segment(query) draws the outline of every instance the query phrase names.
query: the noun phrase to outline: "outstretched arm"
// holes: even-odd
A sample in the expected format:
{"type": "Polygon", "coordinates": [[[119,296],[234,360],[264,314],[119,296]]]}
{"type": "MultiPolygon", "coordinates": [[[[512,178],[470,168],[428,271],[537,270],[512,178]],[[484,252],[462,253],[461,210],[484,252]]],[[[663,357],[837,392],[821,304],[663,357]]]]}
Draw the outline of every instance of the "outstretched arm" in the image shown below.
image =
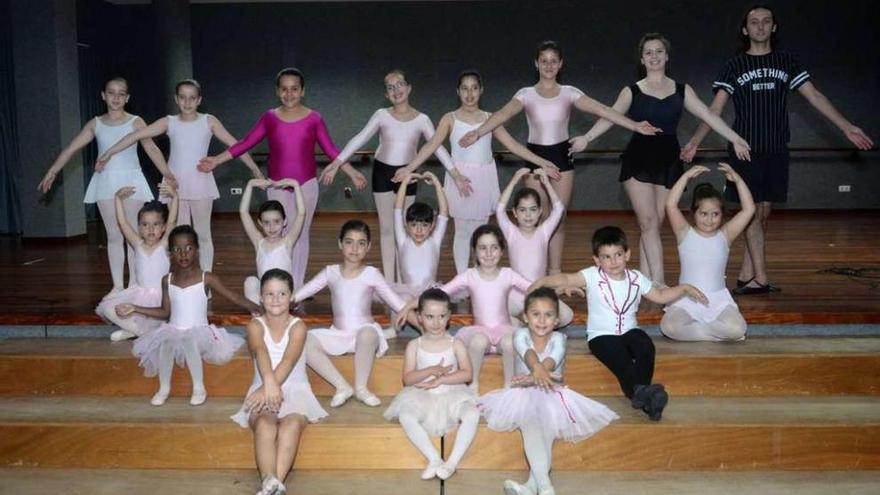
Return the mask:
{"type": "Polygon", "coordinates": [[[167,320],[170,315],[170,300],[168,294],[168,273],[162,279],[161,283],[162,289],[162,299],[161,306],[157,307],[146,307],[125,303],[118,305],[114,308],[118,316],[125,318],[129,317],[136,313],[140,314],[149,318],[160,320],[167,320]]]}
{"type": "MultiPolygon", "coordinates": [[[[583,151],[591,142],[596,140],[614,125],[612,121],[602,118],[597,121],[588,132],[581,136],[578,136],[569,140],[570,146],[569,154],[583,151]]],[[[624,116],[627,113],[632,103],[632,90],[628,87],[624,87],[620,92],[617,99],[611,109],[624,116]]]]}
{"type": "Polygon", "coordinates": [[[213,170],[218,166],[232,159],[243,154],[254,147],[266,137],[267,131],[266,114],[263,115],[245,137],[245,138],[231,146],[225,151],[217,155],[211,156],[207,156],[201,159],[197,167],[200,172],[208,172],[213,170]]]}
{"type": "Polygon", "coordinates": [[[110,160],[118,153],[128,148],[143,139],[155,137],[166,133],[168,126],[168,117],[163,117],[149,125],[138,129],[126,135],[97,158],[95,165],[95,171],[102,171],[110,160]]]}
{"type": "Polygon", "coordinates": [[[668,304],[676,300],[685,295],[698,302],[704,304],[708,304],[707,298],[700,290],[693,286],[688,284],[683,284],[675,287],[665,287],[661,288],[655,285],[643,296],[647,299],[658,304],[668,304]]]}
{"type": "Polygon", "coordinates": [[[205,284],[213,290],[231,302],[243,308],[252,314],[257,315],[263,314],[264,310],[261,306],[256,304],[245,298],[241,295],[233,292],[227,288],[217,276],[210,272],[204,272],[205,284]]]}
{"type": "MultiPolygon", "coordinates": [[[[238,140],[227,131],[220,120],[209,114],[208,119],[209,125],[213,135],[228,147],[234,145],[238,140]]],[[[239,158],[248,168],[251,172],[254,178],[259,179],[264,179],[264,176],[256,163],[248,153],[243,153],[239,158]]]]}
{"type": "Polygon", "coordinates": [[[94,131],[95,125],[95,118],[86,123],[78,134],[59,155],[47,171],[39,184],[37,189],[45,194],[50,190],[58,174],[71,158],[73,154],[90,143],[95,137],[94,131]]]}
{"type": "MultiPolygon", "coordinates": [[[[161,151],[150,136],[139,138],[140,144],[154,165],[166,179],[175,180],[161,151]]],[[[145,122],[138,116],[133,123],[133,127],[138,131],[143,130],[147,127],[145,122]]],[[[167,131],[167,117],[160,119],[165,121],[165,128],[167,131]]],[[[155,132],[154,128],[151,132],[155,132]]],[[[97,171],[97,163],[96,168],[97,171]]]]}
{"type": "Polygon", "coordinates": [[[586,281],[580,272],[574,273],[561,273],[553,275],[549,275],[541,278],[535,281],[529,286],[525,292],[527,294],[540,287],[547,287],[555,289],[577,288],[583,290],[586,286],[586,281]]]}
{"type": "MultiPolygon", "coordinates": [[[[709,125],[705,121],[700,123],[694,134],[682,149],[680,157],[686,164],[692,161],[697,149],[708,133],[710,129],[709,125]]],[[[716,90],[714,99],[708,108],[709,112],[714,114],[720,118],[723,109],[729,98],[727,91],[723,89],[716,90]]]]}
{"type": "Polygon", "coordinates": [[[252,179],[248,181],[242,196],[239,207],[239,215],[244,229],[249,239],[256,250],[259,246],[259,242],[263,239],[263,235],[255,224],[250,212],[250,206],[252,198],[253,188],[256,187],[264,189],[273,183],[265,179],[252,179]]]}
{"type": "Polygon", "coordinates": [[[637,133],[645,135],[655,135],[663,130],[652,126],[648,121],[636,122],[617,111],[585,95],[581,95],[578,99],[574,101],[574,106],[583,112],[591,113],[637,133]]]}
{"type": "Polygon", "coordinates": [[[444,115],[439,122],[436,130],[427,142],[421,147],[416,155],[405,168],[410,172],[413,172],[427,160],[430,156],[434,154],[447,138],[451,131],[453,119],[451,112],[444,115]]]}
{"type": "Polygon", "coordinates": [[[732,167],[726,163],[719,163],[719,170],[726,175],[727,180],[735,184],[740,199],[741,209],[737,214],[722,227],[729,245],[747,228],[756,210],[754,200],[746,183],[732,167]]]}
{"type": "Polygon", "coordinates": [[[709,110],[698,97],[689,85],[685,85],[685,92],[684,107],[691,113],[699,118],[716,132],[732,143],[736,154],[739,159],[745,161],[750,161],[750,147],[748,143],[728,126],[719,115],[709,110]]]}
{"type": "Polygon", "coordinates": [[[708,167],[696,165],[690,168],[682,175],[670,190],[666,202],[665,207],[667,216],[678,243],[683,240],[690,226],[687,220],[679,208],[679,203],[685,189],[689,180],[702,174],[709,171],[708,167]]]}
{"type": "Polygon", "coordinates": [[[799,93],[804,96],[810,104],[844,133],[844,134],[858,149],[865,150],[872,148],[874,145],[873,141],[860,129],[847,120],[833,105],[829,99],[823,94],[808,80],[798,88],[799,93]]]}
{"type": "Polygon", "coordinates": [[[459,140],[459,144],[463,147],[467,147],[475,143],[479,138],[488,133],[494,131],[498,126],[502,125],[515,115],[522,111],[524,107],[523,103],[516,98],[513,98],[503,107],[498,111],[494,113],[477,129],[468,132],[459,140]]]}

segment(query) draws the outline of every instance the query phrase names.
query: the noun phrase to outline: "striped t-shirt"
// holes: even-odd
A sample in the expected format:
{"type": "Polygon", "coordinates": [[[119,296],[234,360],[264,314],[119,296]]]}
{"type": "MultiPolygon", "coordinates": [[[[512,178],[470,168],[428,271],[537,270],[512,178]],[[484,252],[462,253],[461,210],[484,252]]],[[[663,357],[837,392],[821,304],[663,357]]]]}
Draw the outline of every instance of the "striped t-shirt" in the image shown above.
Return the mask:
{"type": "Polygon", "coordinates": [[[787,102],[788,91],[796,89],[809,80],[810,74],[802,68],[794,56],[787,52],[775,51],[768,54],[755,56],[744,53],[733,58],[728,61],[713,84],[713,91],[723,90],[732,95],[736,114],[733,129],[749,143],[753,152],[760,153],[777,153],[786,151],[790,136],[787,102]]]}

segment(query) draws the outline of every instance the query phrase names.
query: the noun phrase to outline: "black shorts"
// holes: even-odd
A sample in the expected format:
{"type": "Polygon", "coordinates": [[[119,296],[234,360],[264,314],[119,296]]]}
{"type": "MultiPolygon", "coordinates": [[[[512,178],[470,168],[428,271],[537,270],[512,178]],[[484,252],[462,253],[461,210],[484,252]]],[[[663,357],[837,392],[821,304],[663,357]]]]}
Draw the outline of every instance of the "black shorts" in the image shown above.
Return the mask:
{"type": "MultiPolygon", "coordinates": [[[[751,153],[751,162],[740,161],[731,150],[729,154],[730,165],[743,179],[750,191],[755,202],[785,202],[787,198],[789,175],[789,155],[787,151],[780,153],[751,153]]],[[[735,183],[727,182],[725,188],[725,199],[734,202],[740,202],[735,183]]]]}
{"type": "MultiPolygon", "coordinates": [[[[570,171],[574,169],[573,158],[568,154],[570,146],[567,140],[553,145],[540,145],[531,143],[527,143],[527,148],[534,153],[542,158],[546,159],[556,165],[560,171],[570,171]]],[[[539,167],[531,163],[526,162],[525,166],[534,171],[539,167]]]]}
{"type": "MultiPolygon", "coordinates": [[[[386,164],[378,160],[374,159],[372,173],[372,192],[377,193],[392,192],[397,193],[401,184],[391,181],[397,171],[402,166],[394,166],[386,164]]],[[[417,183],[413,182],[408,185],[406,191],[406,196],[412,196],[416,195],[417,189],[417,183]]]]}

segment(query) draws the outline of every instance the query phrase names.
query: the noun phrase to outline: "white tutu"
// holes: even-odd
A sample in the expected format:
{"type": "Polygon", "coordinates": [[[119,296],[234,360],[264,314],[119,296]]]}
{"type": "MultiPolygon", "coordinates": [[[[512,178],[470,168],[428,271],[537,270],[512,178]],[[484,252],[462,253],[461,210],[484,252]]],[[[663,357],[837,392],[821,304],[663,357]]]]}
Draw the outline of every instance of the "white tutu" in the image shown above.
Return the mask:
{"type": "Polygon", "coordinates": [[[85,193],[83,203],[93,203],[104,200],[112,200],[119,189],[126,186],[131,186],[135,188],[135,192],[131,199],[144,202],[154,199],[152,192],[140,168],[120,168],[108,166],[101,172],[95,172],[92,176],[85,193]]]}
{"type": "Polygon", "coordinates": [[[379,345],[376,353],[376,357],[381,357],[388,351],[388,345],[381,326],[374,322],[369,324],[363,325],[353,329],[337,329],[336,327],[312,329],[308,332],[310,336],[318,339],[321,345],[327,354],[336,356],[355,352],[356,341],[358,330],[365,327],[370,327],[375,331],[379,339],[379,345]]]}
{"type": "MultiPolygon", "coordinates": [[[[302,383],[288,379],[281,387],[283,400],[276,418],[281,419],[291,414],[300,414],[306,417],[308,421],[313,423],[329,415],[321,406],[308,383],[302,383]]],[[[243,404],[239,411],[230,418],[244,428],[248,428],[252,412],[243,404]]],[[[247,398],[263,384],[258,377],[258,383],[252,384],[246,395],[247,398]]],[[[255,415],[261,411],[253,411],[255,415]]]]}
{"type": "Polygon", "coordinates": [[[135,356],[140,358],[139,365],[143,367],[145,376],[150,377],[157,375],[159,367],[159,356],[161,344],[168,342],[173,346],[173,354],[174,360],[178,366],[183,367],[185,363],[184,344],[187,339],[194,339],[197,348],[203,360],[211,364],[220,365],[227,363],[233,355],[245,342],[243,338],[235,334],[230,334],[223,328],[212,325],[198,326],[186,329],[181,329],[166,323],[158,328],[141,336],[135,341],[132,351],[135,356]]]}
{"type": "Polygon", "coordinates": [[[729,306],[738,309],[738,307],[727,288],[723,288],[713,292],[704,292],[708,300],[708,304],[704,305],[686,296],[681,298],[664,308],[664,312],[670,307],[677,307],[687,312],[695,320],[705,323],[710,323],[716,320],[721,313],[729,306]]]}
{"type": "Polygon", "coordinates": [[[571,390],[567,387],[555,387],[551,392],[546,392],[536,387],[513,387],[491,391],[478,400],[478,407],[486,420],[489,428],[495,431],[512,431],[526,425],[538,425],[553,432],[555,438],[573,442],[578,442],[591,436],[619,417],[611,409],[600,403],[571,390]]]}
{"type": "Polygon", "coordinates": [[[500,195],[499,183],[496,164],[492,162],[483,164],[455,163],[456,167],[460,173],[470,179],[472,190],[469,197],[465,197],[461,195],[451,176],[447,173],[444,178],[444,190],[448,200],[449,213],[452,218],[469,219],[485,219],[493,214],[500,195]]]}
{"type": "MultiPolygon", "coordinates": [[[[104,298],[95,309],[96,314],[102,317],[105,312],[114,312],[116,306],[122,304],[126,303],[144,307],[149,307],[153,308],[161,306],[162,296],[162,289],[157,287],[155,288],[145,288],[134,286],[123,290],[116,294],[104,298]]],[[[129,317],[136,325],[136,335],[140,336],[148,332],[157,328],[165,322],[162,320],[151,318],[136,313],[129,317]]]]}
{"type": "Polygon", "coordinates": [[[405,387],[393,400],[383,415],[388,420],[395,420],[402,411],[412,412],[417,415],[419,422],[429,435],[437,437],[444,435],[450,430],[458,425],[461,417],[468,408],[475,406],[477,397],[474,391],[464,384],[456,385],[443,385],[439,387],[447,387],[442,391],[428,390],[409,386],[405,387]]]}

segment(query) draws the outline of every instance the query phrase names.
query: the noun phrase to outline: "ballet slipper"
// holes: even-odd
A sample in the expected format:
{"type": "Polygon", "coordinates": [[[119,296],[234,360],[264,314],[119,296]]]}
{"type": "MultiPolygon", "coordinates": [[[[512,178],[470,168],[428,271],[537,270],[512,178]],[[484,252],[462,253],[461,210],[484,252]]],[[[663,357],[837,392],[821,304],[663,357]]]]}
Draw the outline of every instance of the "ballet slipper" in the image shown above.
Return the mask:
{"type": "Polygon", "coordinates": [[[555,489],[551,486],[543,488],[538,493],[538,495],[555,495],[555,489]]]}
{"type": "Polygon", "coordinates": [[[267,475],[264,479],[262,487],[262,493],[265,495],[278,495],[286,493],[286,488],[275,476],[271,475],[267,475]]]}
{"type": "Polygon", "coordinates": [[[448,463],[444,463],[438,467],[437,467],[436,471],[436,475],[439,479],[443,480],[447,480],[454,474],[456,470],[456,466],[452,464],[448,463]]]}
{"type": "Polygon", "coordinates": [[[374,394],[368,390],[360,390],[355,393],[355,398],[367,406],[374,407],[381,405],[381,400],[374,394]]]}
{"type": "Polygon", "coordinates": [[[191,405],[196,406],[203,404],[207,398],[207,393],[205,389],[200,389],[198,390],[194,389],[191,396],[190,403],[191,405]]]}
{"type": "Polygon", "coordinates": [[[102,297],[102,300],[116,295],[124,289],[117,287],[113,287],[109,292],[102,297]]]}
{"type": "Polygon", "coordinates": [[[150,403],[154,406],[162,406],[166,401],[169,395],[169,391],[164,390],[160,389],[151,399],[150,403]]]}
{"type": "Polygon", "coordinates": [[[516,482],[512,480],[505,480],[503,484],[503,488],[505,495],[536,495],[535,492],[530,489],[526,486],[522,484],[516,482]]]}
{"type": "Polygon", "coordinates": [[[441,460],[437,459],[429,462],[428,466],[424,469],[420,476],[421,480],[429,480],[437,476],[437,472],[439,468],[443,465],[441,460]]]}
{"type": "Polygon", "coordinates": [[[346,387],[342,388],[338,388],[336,392],[332,398],[330,402],[330,407],[334,407],[334,408],[342,406],[354,393],[353,389],[350,387],[346,387]]]}
{"type": "Polygon", "coordinates": [[[110,340],[113,342],[117,342],[130,339],[137,337],[137,335],[127,330],[121,329],[115,331],[111,333],[110,340]]]}

